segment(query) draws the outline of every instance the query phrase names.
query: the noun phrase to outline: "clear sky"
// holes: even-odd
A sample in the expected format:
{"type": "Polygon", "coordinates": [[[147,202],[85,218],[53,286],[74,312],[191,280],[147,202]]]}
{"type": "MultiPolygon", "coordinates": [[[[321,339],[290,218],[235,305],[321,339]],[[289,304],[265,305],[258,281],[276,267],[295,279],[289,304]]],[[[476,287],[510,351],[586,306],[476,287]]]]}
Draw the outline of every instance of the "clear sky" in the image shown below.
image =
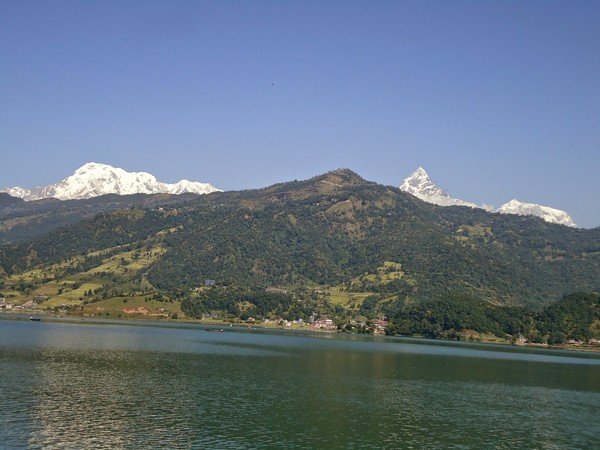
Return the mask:
{"type": "Polygon", "coordinates": [[[223,189],[258,187],[281,181],[306,178],[339,167],[349,167],[368,179],[394,186],[421,164],[452,196],[497,206],[513,198],[566,209],[582,227],[600,226],[600,1],[279,1],[41,1],[3,0],[0,4],[0,186],[32,186],[58,181],[87,161],[103,162],[130,170],[149,171],[168,183],[184,178],[209,182],[223,189]]]}

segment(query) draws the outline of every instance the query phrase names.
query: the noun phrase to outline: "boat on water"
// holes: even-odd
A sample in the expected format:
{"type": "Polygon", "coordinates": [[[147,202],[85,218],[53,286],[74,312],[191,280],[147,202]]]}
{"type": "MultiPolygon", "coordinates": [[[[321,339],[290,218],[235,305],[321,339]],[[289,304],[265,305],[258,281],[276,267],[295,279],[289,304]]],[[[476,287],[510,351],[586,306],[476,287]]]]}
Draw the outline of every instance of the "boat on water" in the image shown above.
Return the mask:
{"type": "Polygon", "coordinates": [[[42,318],[38,317],[31,316],[30,319],[31,321],[35,321],[38,322],[42,320],[40,319],[42,318]]]}

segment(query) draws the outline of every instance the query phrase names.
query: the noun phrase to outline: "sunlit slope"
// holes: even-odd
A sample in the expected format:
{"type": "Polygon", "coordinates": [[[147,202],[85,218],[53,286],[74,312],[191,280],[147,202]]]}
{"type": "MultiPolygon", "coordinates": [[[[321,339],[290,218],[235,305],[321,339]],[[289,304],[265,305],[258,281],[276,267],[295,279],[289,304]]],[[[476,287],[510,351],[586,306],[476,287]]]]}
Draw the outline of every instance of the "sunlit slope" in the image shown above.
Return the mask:
{"type": "MultiPolygon", "coordinates": [[[[332,288],[331,297],[341,304],[349,303],[339,293],[360,289],[369,293],[369,282],[378,281],[373,289],[417,299],[429,298],[452,293],[470,294],[497,304],[514,304],[549,301],[575,290],[599,290],[600,275],[600,229],[578,230],[545,222],[537,218],[495,214],[467,207],[440,207],[426,203],[398,189],[367,182],[349,170],[338,170],[308,180],[279,184],[264,189],[236,192],[214,193],[183,204],[116,211],[58,231],[33,241],[2,247],[0,258],[2,270],[12,276],[46,264],[62,263],[79,255],[120,246],[149,246],[160,251],[143,271],[143,278],[161,293],[202,286],[207,278],[222,284],[257,287],[315,285],[332,288]]],[[[106,261],[107,270],[89,269],[123,276],[111,261],[106,261]]]]}

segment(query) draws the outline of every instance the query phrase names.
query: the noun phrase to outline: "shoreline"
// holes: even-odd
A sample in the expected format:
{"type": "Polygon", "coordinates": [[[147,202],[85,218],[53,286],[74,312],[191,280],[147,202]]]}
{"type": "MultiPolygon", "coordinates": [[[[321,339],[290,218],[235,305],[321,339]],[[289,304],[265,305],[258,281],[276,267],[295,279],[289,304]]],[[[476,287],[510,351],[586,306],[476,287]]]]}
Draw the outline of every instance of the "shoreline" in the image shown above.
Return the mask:
{"type": "Polygon", "coordinates": [[[292,332],[307,332],[323,334],[353,335],[360,336],[410,338],[436,342],[476,343],[490,345],[503,345],[517,348],[583,352],[588,353],[600,353],[600,345],[592,345],[588,344],[576,345],[572,344],[556,345],[528,343],[517,344],[501,338],[493,339],[458,339],[428,338],[417,335],[379,335],[343,332],[338,330],[332,331],[315,330],[306,325],[282,326],[274,322],[267,324],[261,322],[249,324],[243,321],[227,321],[212,319],[198,319],[182,318],[174,319],[164,316],[153,316],[131,315],[131,317],[122,317],[111,315],[106,316],[77,314],[57,314],[41,310],[21,310],[17,311],[0,311],[0,319],[4,316],[18,316],[26,320],[36,316],[47,317],[58,320],[64,319],[69,322],[80,320],[88,322],[107,323],[147,322],[197,325],[203,325],[217,328],[221,326],[224,332],[226,328],[233,327],[249,330],[257,329],[266,330],[276,330],[292,332]]]}

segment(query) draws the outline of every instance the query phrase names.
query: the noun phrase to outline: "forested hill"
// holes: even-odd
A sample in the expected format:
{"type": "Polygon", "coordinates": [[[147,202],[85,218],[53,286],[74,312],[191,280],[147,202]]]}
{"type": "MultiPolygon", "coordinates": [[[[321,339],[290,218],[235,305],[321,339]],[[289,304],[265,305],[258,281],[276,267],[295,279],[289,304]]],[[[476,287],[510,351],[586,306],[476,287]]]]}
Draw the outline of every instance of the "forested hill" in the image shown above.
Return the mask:
{"type": "Polygon", "coordinates": [[[100,213],[113,211],[118,209],[136,207],[146,208],[165,204],[174,204],[196,198],[197,194],[182,194],[178,195],[166,194],[146,194],[120,195],[110,194],[87,199],[62,201],[52,198],[26,202],[19,198],[13,197],[5,193],[0,193],[0,244],[32,239],[50,232],[59,228],[77,223],[83,220],[92,218],[100,213]]]}
{"type": "Polygon", "coordinates": [[[67,227],[31,241],[3,246],[0,251],[0,273],[16,273],[35,266],[63,261],[72,256],[137,242],[139,247],[165,249],[143,275],[154,288],[165,291],[195,288],[209,278],[220,284],[258,287],[312,285],[347,285],[358,282],[362,290],[379,292],[383,289],[407,299],[427,299],[455,293],[466,294],[497,304],[541,303],[560,298],[565,293],[580,290],[600,290],[600,229],[584,230],[546,223],[538,218],[495,214],[467,207],[440,207],[423,202],[399,189],[366,181],[345,168],[306,180],[279,184],[264,189],[208,194],[184,203],[123,210],[102,214],[90,220],[67,227]],[[364,274],[375,274],[387,262],[394,262],[398,276],[386,283],[375,283],[364,274]]]}

